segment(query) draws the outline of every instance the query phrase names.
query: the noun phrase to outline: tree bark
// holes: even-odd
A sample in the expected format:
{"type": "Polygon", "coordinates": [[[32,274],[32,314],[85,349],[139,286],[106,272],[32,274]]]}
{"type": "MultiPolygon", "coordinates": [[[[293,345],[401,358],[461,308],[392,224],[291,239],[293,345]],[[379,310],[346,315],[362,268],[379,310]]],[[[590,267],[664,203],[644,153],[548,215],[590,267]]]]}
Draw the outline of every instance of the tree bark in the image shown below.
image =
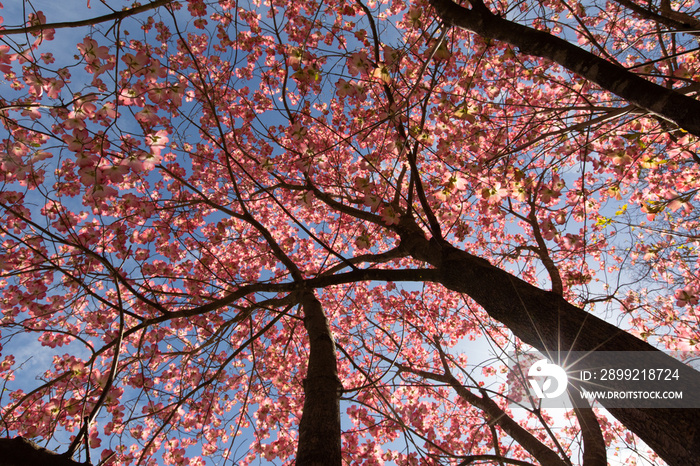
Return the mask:
{"type": "Polygon", "coordinates": [[[599,422],[594,411],[589,407],[574,408],[575,413],[579,424],[583,443],[582,466],[605,466],[608,464],[607,459],[607,451],[605,441],[600,426],[599,422]]]}
{"type": "Polygon", "coordinates": [[[90,462],[81,463],[74,460],[66,455],[59,454],[42,447],[30,440],[20,437],[16,437],[13,439],[0,439],[0,466],[91,466],[90,462]]]}
{"type": "MultiPolygon", "coordinates": [[[[401,244],[414,258],[431,264],[437,271],[437,281],[449,289],[468,295],[493,318],[501,322],[523,341],[546,354],[551,351],[572,351],[591,352],[589,356],[580,361],[576,369],[608,367],[610,362],[598,356],[600,352],[631,352],[642,351],[655,352],[654,357],[662,358],[665,367],[677,368],[680,378],[673,390],[683,391],[688,397],[700,383],[700,373],[656,349],[647,343],[569,303],[555,293],[540,289],[492,265],[487,261],[455,248],[443,241],[428,240],[413,220],[405,217],[397,229],[401,238],[401,244]]],[[[700,417],[695,409],[645,408],[607,408],[616,418],[645,442],[670,465],[678,466],[700,465],[700,417]]],[[[623,381],[609,383],[613,389],[628,390],[623,381]]],[[[610,403],[601,399],[603,406],[610,403]]]]}
{"type": "Polygon", "coordinates": [[[429,0],[444,23],[473,32],[484,38],[502,41],[518,48],[523,54],[544,58],[558,64],[636,106],[646,110],[674,123],[692,134],[700,136],[700,101],[648,81],[616,64],[610,62],[553,35],[506,20],[494,14],[479,0],[473,0],[471,9],[462,7],[449,0],[429,0]]]}
{"type": "Polygon", "coordinates": [[[664,11],[663,7],[664,1],[661,2],[662,5],[661,14],[640,5],[631,0],[614,0],[618,3],[634,12],[642,18],[653,21],[695,36],[699,35],[700,21],[689,15],[674,11],[664,11]]]}
{"type": "Polygon", "coordinates": [[[304,324],[309,337],[310,349],[307,374],[304,383],[305,398],[302,417],[299,428],[299,438],[296,462],[296,466],[340,466],[342,462],[341,453],[340,409],[339,404],[342,385],[338,376],[336,354],[334,342],[328,323],[320,302],[311,291],[303,291],[302,306],[304,317],[304,324]]]}

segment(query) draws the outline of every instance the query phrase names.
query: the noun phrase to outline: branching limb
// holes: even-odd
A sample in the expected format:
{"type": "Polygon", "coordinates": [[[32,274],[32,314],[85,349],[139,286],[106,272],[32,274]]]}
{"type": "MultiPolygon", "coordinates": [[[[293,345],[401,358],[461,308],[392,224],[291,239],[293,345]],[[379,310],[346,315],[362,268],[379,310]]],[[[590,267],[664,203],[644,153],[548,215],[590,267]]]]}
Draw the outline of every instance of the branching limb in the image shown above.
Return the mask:
{"type": "Polygon", "coordinates": [[[155,9],[173,2],[175,0],[156,0],[156,1],[128,9],[93,18],[77,21],[61,22],[35,25],[18,28],[4,29],[0,30],[0,36],[25,34],[52,29],[74,28],[88,26],[93,26],[101,23],[113,21],[118,21],[131,16],[144,12],[155,9]]]}
{"type": "Polygon", "coordinates": [[[518,48],[524,54],[544,58],[556,63],[640,108],[644,109],[672,122],[694,135],[700,135],[700,102],[674,90],[653,83],[621,67],[595,55],[556,36],[509,21],[494,14],[480,2],[474,1],[471,9],[460,6],[450,0],[431,0],[431,4],[445,23],[473,32],[484,38],[502,41],[518,48]]]}

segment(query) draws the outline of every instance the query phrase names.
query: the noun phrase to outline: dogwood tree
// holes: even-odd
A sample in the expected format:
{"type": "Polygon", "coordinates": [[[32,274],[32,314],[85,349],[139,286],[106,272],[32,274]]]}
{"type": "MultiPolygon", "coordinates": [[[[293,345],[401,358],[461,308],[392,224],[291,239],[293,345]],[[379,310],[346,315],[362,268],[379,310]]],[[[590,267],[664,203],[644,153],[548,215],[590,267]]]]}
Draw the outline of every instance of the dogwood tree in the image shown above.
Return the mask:
{"type": "MultiPolygon", "coordinates": [[[[697,19],[695,2],[575,1],[394,1],[160,0],[144,4],[107,0],[56,11],[51,1],[6,3],[0,45],[2,147],[0,155],[0,284],[2,288],[0,428],[17,449],[31,438],[62,454],[62,461],[113,464],[432,464],[605,465],[614,458],[688,465],[700,463],[700,420],[693,410],[610,408],[608,413],[578,407],[559,420],[539,408],[517,416],[508,405],[505,383],[492,381],[502,364],[471,357],[466,342],[477,339],[497,351],[531,346],[541,351],[694,351],[698,344],[698,192],[700,185],[697,19]],[[27,347],[47,364],[32,373],[27,347]]],[[[662,355],[679,373],[678,390],[700,386],[700,374],[682,363],[662,355]]],[[[593,355],[581,368],[601,363],[593,355]]]]}

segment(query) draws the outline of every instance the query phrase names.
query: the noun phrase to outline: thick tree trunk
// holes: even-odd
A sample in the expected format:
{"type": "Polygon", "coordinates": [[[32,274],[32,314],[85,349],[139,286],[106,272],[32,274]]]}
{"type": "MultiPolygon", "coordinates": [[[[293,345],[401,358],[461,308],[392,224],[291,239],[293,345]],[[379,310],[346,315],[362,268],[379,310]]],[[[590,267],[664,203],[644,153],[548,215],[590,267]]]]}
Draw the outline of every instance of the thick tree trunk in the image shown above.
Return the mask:
{"type": "Polygon", "coordinates": [[[299,438],[296,462],[297,466],[341,466],[341,439],[339,402],[342,386],[337,373],[337,362],[334,341],[320,302],[311,291],[303,293],[302,305],[304,316],[304,324],[309,336],[310,350],[307,375],[304,381],[305,400],[299,428],[299,438]]]}
{"type": "Polygon", "coordinates": [[[492,13],[478,0],[474,0],[471,9],[462,7],[449,0],[429,0],[445,23],[473,32],[484,38],[502,41],[516,47],[524,54],[544,58],[560,65],[578,75],[617,95],[632,104],[673,122],[690,133],[700,136],[700,102],[683,94],[648,81],[618,65],[601,58],[556,36],[506,20],[492,13]]]}
{"type": "Polygon", "coordinates": [[[90,462],[80,463],[64,455],[59,454],[41,447],[30,440],[21,437],[17,437],[13,439],[0,439],[0,466],[91,466],[90,462]]]}
{"type": "MultiPolygon", "coordinates": [[[[523,341],[546,354],[549,351],[579,351],[592,353],[578,364],[577,369],[608,367],[610,362],[597,356],[599,352],[646,351],[655,352],[654,357],[662,358],[664,366],[679,370],[680,379],[672,390],[684,391],[687,397],[700,385],[700,373],[657,350],[647,343],[567,302],[557,294],[539,289],[492,265],[487,261],[455,248],[444,242],[426,239],[422,231],[412,220],[404,218],[398,229],[402,246],[416,259],[427,262],[437,269],[438,281],[449,289],[466,294],[484,308],[491,317],[501,322],[523,341]]],[[[679,466],[700,465],[700,417],[696,410],[663,408],[650,409],[628,408],[610,408],[609,410],[616,418],[645,442],[670,465],[679,466]]],[[[621,390],[629,389],[623,382],[611,382],[610,387],[621,390]]]]}

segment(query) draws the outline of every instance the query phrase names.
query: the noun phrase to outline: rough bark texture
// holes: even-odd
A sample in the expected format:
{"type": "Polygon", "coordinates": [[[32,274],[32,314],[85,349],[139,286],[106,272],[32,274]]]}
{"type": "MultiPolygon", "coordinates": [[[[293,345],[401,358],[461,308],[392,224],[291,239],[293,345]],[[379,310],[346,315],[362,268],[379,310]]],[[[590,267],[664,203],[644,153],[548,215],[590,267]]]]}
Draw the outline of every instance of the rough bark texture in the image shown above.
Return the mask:
{"type": "Polygon", "coordinates": [[[0,466],[91,466],[90,462],[80,463],[64,455],[59,454],[39,446],[30,440],[19,437],[12,439],[0,439],[0,466]]]}
{"type": "Polygon", "coordinates": [[[305,398],[302,417],[299,428],[299,437],[296,466],[340,466],[342,462],[341,453],[340,409],[339,403],[342,386],[337,373],[337,362],[334,342],[321,304],[312,292],[304,292],[302,303],[304,315],[304,324],[308,334],[310,343],[310,350],[307,374],[304,384],[305,398]]]}
{"type": "Polygon", "coordinates": [[[583,442],[582,466],[605,466],[608,464],[607,459],[607,451],[605,441],[597,418],[594,412],[591,408],[574,408],[575,413],[578,420],[581,431],[583,442]]]}
{"type": "MultiPolygon", "coordinates": [[[[404,247],[414,258],[432,264],[438,271],[438,281],[449,289],[466,294],[484,308],[491,317],[501,322],[523,341],[545,353],[549,351],[591,351],[591,355],[578,363],[576,369],[608,367],[609,361],[600,358],[597,352],[621,351],[633,352],[642,351],[655,352],[654,357],[662,358],[664,366],[679,369],[680,379],[673,389],[689,394],[700,385],[700,373],[657,350],[645,342],[565,301],[562,297],[531,285],[492,265],[487,261],[455,248],[442,241],[428,240],[413,220],[404,217],[398,229],[404,247]]],[[[670,465],[685,466],[700,465],[700,418],[696,410],[663,408],[647,409],[631,408],[609,408],[610,413],[644,441],[670,465]]],[[[611,382],[610,387],[621,390],[628,389],[623,382],[611,382]]]]}
{"type": "Polygon", "coordinates": [[[490,12],[479,0],[475,0],[471,9],[464,8],[449,0],[429,0],[445,23],[473,32],[484,38],[502,41],[518,48],[522,53],[547,59],[560,65],[580,76],[617,95],[632,104],[673,122],[690,133],[700,136],[700,102],[694,99],[646,80],[623,68],[546,32],[537,30],[506,20],[490,12]]]}

